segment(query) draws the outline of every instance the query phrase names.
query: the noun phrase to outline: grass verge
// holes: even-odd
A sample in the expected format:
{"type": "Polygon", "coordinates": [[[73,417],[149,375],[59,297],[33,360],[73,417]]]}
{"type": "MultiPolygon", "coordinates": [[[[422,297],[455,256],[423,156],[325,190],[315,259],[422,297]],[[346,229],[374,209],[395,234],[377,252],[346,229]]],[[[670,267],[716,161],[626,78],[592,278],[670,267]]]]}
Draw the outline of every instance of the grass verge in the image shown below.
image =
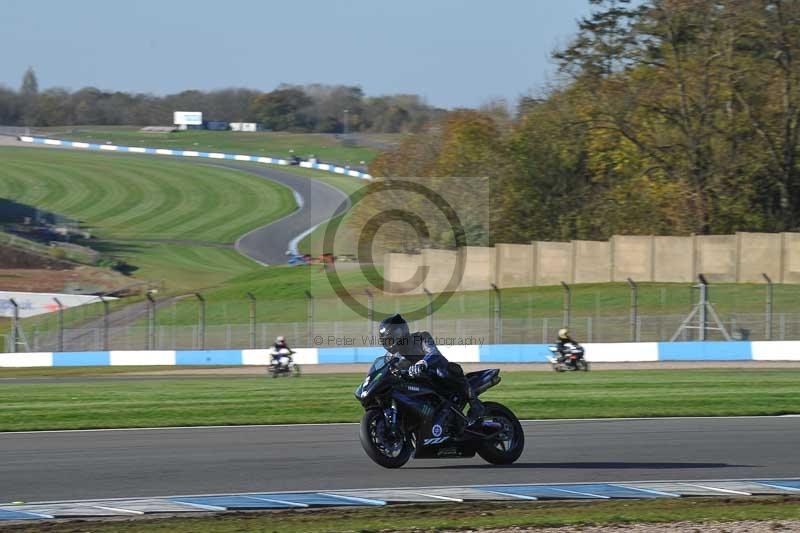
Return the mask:
{"type": "MultiPolygon", "coordinates": [[[[8,531],[47,531],[57,533],[76,533],[90,530],[97,533],[124,533],[146,529],[150,531],[227,533],[247,531],[292,532],[347,532],[442,531],[475,530],[517,527],[533,528],[574,527],[655,523],[684,522],[688,525],[718,522],[800,520],[800,497],[763,497],[736,499],[673,499],[632,501],[489,503],[418,505],[397,505],[388,510],[383,508],[335,509],[300,511],[280,511],[224,514],[212,516],[163,518],[106,522],[72,522],[48,525],[43,529],[43,524],[11,526],[8,531]]],[[[764,528],[783,529],[771,524],[765,523],[764,528]]]]}
{"type": "MultiPolygon", "coordinates": [[[[331,374],[279,379],[265,377],[164,377],[135,379],[71,380],[60,383],[4,382],[0,392],[0,431],[59,429],[346,422],[357,422],[364,411],[351,393],[364,376],[357,374],[331,374]]],[[[602,371],[561,375],[539,372],[516,372],[504,374],[502,384],[486,393],[482,398],[502,402],[514,410],[521,419],[628,417],[765,415],[800,413],[800,370],[710,369],[693,371],[671,370],[602,371]]]]}
{"type": "Polygon", "coordinates": [[[240,255],[233,248],[234,241],[247,231],[281,218],[296,208],[295,198],[289,189],[245,172],[154,158],[22,148],[1,148],[3,167],[0,171],[0,197],[70,218],[94,235],[89,246],[132,265],[134,277],[151,280],[165,280],[170,290],[182,290],[216,285],[237,275],[255,270],[258,265],[240,255]]]}

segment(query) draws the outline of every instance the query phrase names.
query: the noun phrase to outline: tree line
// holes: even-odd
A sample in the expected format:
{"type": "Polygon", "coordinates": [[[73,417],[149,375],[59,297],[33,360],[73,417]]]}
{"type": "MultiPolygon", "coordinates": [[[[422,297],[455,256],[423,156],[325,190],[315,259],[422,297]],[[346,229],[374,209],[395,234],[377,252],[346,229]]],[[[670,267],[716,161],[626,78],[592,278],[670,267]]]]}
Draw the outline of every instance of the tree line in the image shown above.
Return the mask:
{"type": "Polygon", "coordinates": [[[28,68],[18,91],[0,85],[0,125],[40,127],[78,125],[172,125],[174,111],[202,111],[206,119],[233,122],[260,122],[266,129],[277,131],[331,133],[354,132],[393,133],[419,131],[432,120],[444,114],[444,110],[428,105],[417,95],[409,94],[366,96],[360,87],[313,84],[304,86],[282,85],[269,93],[240,87],[209,91],[189,90],[165,96],[117,91],[113,92],[87,87],[72,91],[56,87],[40,91],[34,69],[28,68]]]}
{"type": "Polygon", "coordinates": [[[593,13],[580,21],[573,41],[552,55],[559,65],[559,80],[542,94],[521,98],[513,115],[495,109],[454,111],[421,133],[405,140],[397,149],[374,160],[370,170],[374,176],[490,176],[492,191],[482,205],[490,213],[489,242],[525,242],[533,240],[604,239],[614,234],[708,234],[741,231],[800,231],[800,169],[798,147],[800,136],[800,3],[795,0],[647,0],[639,4],[626,0],[591,0],[593,13]]]}

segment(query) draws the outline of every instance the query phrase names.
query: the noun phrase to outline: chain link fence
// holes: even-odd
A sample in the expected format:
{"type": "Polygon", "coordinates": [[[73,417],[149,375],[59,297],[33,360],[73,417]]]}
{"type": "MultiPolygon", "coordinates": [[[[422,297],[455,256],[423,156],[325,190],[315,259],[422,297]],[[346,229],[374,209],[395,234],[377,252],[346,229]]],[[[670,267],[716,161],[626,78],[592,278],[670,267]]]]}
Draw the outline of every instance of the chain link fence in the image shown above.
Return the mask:
{"type": "MultiPolygon", "coordinates": [[[[62,342],[54,332],[39,332],[34,328],[27,335],[27,351],[38,352],[59,351],[60,346],[65,351],[140,350],[155,349],[180,350],[269,348],[279,334],[285,336],[292,347],[308,347],[375,346],[375,328],[364,321],[341,321],[274,323],[210,325],[202,328],[198,325],[158,325],[151,329],[148,325],[116,326],[108,327],[108,344],[106,344],[106,330],[102,327],[64,327],[62,342]]],[[[511,344],[554,343],[563,322],[563,316],[530,318],[505,318],[497,322],[488,318],[434,319],[434,335],[441,344],[511,344]]],[[[571,319],[570,327],[571,335],[582,342],[631,342],[630,316],[576,316],[571,319]]],[[[638,316],[636,325],[640,342],[668,341],[676,332],[684,319],[684,315],[638,316]]],[[[766,340],[767,323],[763,314],[735,314],[727,317],[723,324],[735,340],[766,340]]],[[[773,340],[800,339],[800,313],[781,313],[774,315],[773,340]]],[[[691,331],[684,331],[677,340],[697,340],[691,331]]],[[[427,320],[411,324],[413,329],[427,329],[427,320]]],[[[721,335],[709,332],[708,340],[723,340],[721,335]]]]}
{"type": "MultiPolygon", "coordinates": [[[[104,306],[99,303],[17,321],[0,341],[6,352],[138,350],[156,349],[181,350],[267,348],[282,334],[295,347],[374,346],[377,321],[389,313],[419,308],[419,297],[392,300],[377,298],[368,300],[376,311],[365,319],[334,298],[313,298],[276,303],[282,312],[269,311],[267,301],[240,300],[208,301],[191,296],[129,303],[119,300],[104,306]]],[[[688,315],[698,306],[698,290],[688,286],[642,286],[637,288],[621,285],[598,288],[593,286],[551,287],[533,291],[522,289],[455,294],[446,304],[427,315],[412,315],[411,329],[431,331],[441,344],[522,344],[555,342],[558,330],[568,323],[572,336],[582,342],[609,342],[697,340],[701,337],[697,329],[682,328],[688,315]]],[[[771,289],[764,285],[729,285],[714,285],[708,295],[730,340],[800,340],[800,286],[776,285],[771,289]]],[[[725,336],[708,319],[705,339],[724,340],[725,336]]]]}

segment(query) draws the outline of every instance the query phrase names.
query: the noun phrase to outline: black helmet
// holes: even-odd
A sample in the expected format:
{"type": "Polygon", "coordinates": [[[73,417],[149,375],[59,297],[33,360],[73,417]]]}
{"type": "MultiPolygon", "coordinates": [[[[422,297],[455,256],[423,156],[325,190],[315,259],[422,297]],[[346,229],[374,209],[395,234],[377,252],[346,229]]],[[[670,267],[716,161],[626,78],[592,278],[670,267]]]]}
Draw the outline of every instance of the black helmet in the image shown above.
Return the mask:
{"type": "Polygon", "coordinates": [[[385,318],[380,324],[378,331],[380,342],[387,351],[393,354],[399,351],[401,345],[407,344],[410,334],[408,325],[401,315],[397,314],[385,318]]]}

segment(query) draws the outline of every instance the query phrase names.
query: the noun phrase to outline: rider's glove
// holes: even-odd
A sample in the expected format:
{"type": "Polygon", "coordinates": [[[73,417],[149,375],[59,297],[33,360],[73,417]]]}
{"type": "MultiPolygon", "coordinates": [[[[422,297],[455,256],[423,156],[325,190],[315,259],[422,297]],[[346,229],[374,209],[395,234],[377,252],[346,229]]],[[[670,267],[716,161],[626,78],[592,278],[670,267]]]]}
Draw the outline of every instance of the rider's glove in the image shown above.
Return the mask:
{"type": "Polygon", "coordinates": [[[416,378],[423,374],[427,368],[427,364],[425,360],[421,360],[413,365],[409,368],[408,373],[411,378],[416,378]]]}

